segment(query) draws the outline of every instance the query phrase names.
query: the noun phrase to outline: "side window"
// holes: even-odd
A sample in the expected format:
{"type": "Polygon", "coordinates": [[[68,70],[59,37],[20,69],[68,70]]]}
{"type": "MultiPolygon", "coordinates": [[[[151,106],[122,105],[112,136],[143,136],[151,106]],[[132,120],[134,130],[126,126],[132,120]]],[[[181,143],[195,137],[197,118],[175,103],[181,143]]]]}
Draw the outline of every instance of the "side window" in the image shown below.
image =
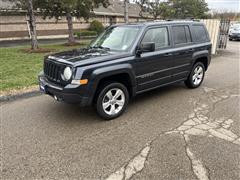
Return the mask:
{"type": "Polygon", "coordinates": [[[187,36],[187,42],[192,42],[191,34],[190,31],[189,26],[185,26],[186,38],[187,36]]]}
{"type": "Polygon", "coordinates": [[[172,27],[173,35],[174,44],[179,45],[179,44],[183,44],[187,43],[192,42],[190,31],[188,26],[174,26],[172,27]]]}
{"type": "Polygon", "coordinates": [[[207,33],[204,27],[205,26],[199,25],[193,25],[192,28],[193,32],[195,36],[196,41],[198,42],[202,42],[209,41],[209,39],[207,35],[207,33]]]}
{"type": "Polygon", "coordinates": [[[168,31],[167,27],[160,27],[162,28],[157,28],[149,29],[146,33],[142,41],[142,43],[154,42],[155,44],[156,49],[158,49],[170,46],[169,40],[168,31]]]}

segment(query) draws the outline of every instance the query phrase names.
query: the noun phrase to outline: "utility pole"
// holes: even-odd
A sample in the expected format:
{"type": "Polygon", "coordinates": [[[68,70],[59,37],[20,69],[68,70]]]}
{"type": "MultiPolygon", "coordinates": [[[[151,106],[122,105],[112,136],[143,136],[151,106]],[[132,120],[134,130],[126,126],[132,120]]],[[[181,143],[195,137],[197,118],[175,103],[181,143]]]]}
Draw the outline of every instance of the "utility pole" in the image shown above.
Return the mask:
{"type": "Polygon", "coordinates": [[[129,23],[129,0],[124,0],[124,15],[125,23],[129,23]]]}
{"type": "Polygon", "coordinates": [[[31,37],[31,44],[32,50],[34,50],[38,49],[37,33],[36,28],[36,21],[33,9],[33,5],[32,0],[28,0],[28,8],[29,22],[29,26],[31,37]]]}

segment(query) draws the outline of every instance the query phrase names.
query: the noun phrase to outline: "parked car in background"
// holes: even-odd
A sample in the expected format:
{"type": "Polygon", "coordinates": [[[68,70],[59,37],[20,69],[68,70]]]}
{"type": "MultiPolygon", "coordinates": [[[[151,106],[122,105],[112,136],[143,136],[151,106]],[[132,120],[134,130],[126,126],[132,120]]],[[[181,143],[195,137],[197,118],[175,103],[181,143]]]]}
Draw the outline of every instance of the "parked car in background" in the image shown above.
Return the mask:
{"type": "Polygon", "coordinates": [[[188,21],[163,21],[161,22],[152,22],[132,24],[114,25],[105,30],[88,48],[82,49],[76,49],[71,51],[58,53],[48,56],[44,59],[44,70],[39,76],[39,82],[41,91],[53,97],[57,100],[72,103],[77,103],[83,106],[94,105],[99,115],[103,118],[109,120],[119,117],[125,110],[130,99],[136,95],[150,90],[171,84],[184,81],[187,87],[192,88],[196,88],[200,86],[204,79],[205,72],[208,68],[211,60],[211,50],[212,46],[205,26],[202,22],[188,21]]]}
{"type": "Polygon", "coordinates": [[[234,24],[230,27],[229,34],[229,39],[230,41],[235,40],[240,40],[240,23],[236,23],[238,24],[234,24]]]}

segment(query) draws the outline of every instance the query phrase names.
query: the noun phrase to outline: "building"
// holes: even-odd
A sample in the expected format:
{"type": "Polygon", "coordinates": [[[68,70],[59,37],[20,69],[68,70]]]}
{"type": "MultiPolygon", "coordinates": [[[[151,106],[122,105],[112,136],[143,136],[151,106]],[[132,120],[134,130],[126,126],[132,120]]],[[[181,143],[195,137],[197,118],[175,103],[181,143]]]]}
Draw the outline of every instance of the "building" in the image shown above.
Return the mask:
{"type": "MultiPolygon", "coordinates": [[[[4,1],[0,0],[0,40],[21,39],[29,39],[28,17],[26,15],[26,11],[19,9],[14,9],[14,4],[4,1]]],[[[110,0],[110,4],[108,8],[100,7],[94,10],[95,17],[93,17],[87,22],[83,19],[78,19],[74,17],[73,20],[74,31],[78,31],[81,29],[87,29],[90,23],[93,19],[97,19],[98,21],[102,22],[104,26],[108,26],[111,24],[124,23],[124,6],[122,1],[116,0],[110,0]]],[[[67,36],[67,22],[65,18],[60,19],[56,22],[55,18],[49,19],[43,19],[41,15],[36,11],[36,18],[37,30],[38,38],[58,38],[67,36]]],[[[139,16],[140,11],[140,7],[136,4],[129,4],[129,22],[136,22],[145,20],[139,16]]]]}

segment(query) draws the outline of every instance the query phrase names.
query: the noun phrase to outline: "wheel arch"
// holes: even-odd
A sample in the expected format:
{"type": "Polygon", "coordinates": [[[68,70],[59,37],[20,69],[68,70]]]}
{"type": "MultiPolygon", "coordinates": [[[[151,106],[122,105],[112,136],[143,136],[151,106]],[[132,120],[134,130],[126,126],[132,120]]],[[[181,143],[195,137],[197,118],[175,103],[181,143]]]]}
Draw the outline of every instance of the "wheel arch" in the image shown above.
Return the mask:
{"type": "Polygon", "coordinates": [[[204,65],[206,72],[208,68],[210,62],[209,51],[205,50],[206,51],[203,51],[195,53],[193,58],[194,60],[192,66],[198,62],[204,63],[202,64],[204,65]]]}
{"type": "Polygon", "coordinates": [[[97,93],[97,91],[102,84],[109,81],[115,81],[121,83],[126,86],[126,87],[128,90],[130,97],[131,97],[135,96],[136,92],[136,81],[134,73],[130,64],[123,64],[119,65],[100,68],[95,70],[92,74],[91,81],[89,82],[92,82],[91,89],[92,89],[91,102],[92,103],[96,97],[97,93]]]}

